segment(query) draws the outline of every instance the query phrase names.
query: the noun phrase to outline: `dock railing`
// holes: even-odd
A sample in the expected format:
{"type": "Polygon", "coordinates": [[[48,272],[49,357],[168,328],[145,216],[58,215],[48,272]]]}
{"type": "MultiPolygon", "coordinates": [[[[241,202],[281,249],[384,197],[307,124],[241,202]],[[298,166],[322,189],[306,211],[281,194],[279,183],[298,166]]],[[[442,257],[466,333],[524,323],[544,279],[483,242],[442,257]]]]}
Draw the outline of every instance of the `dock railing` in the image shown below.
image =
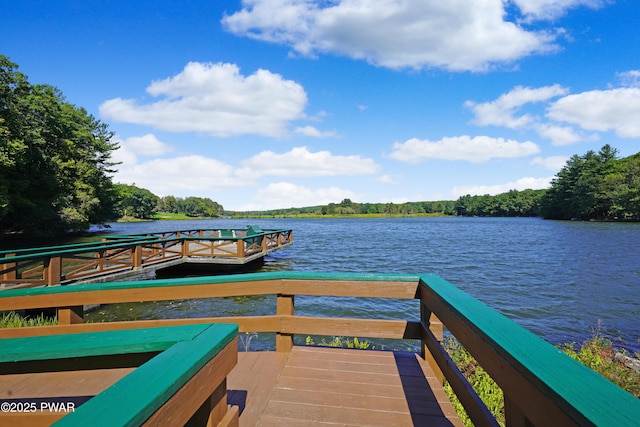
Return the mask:
{"type": "Polygon", "coordinates": [[[218,259],[241,264],[263,256],[275,250],[283,248],[292,243],[292,229],[262,230],[250,225],[247,229],[210,229],[184,230],[133,235],[116,235],[103,238],[103,242],[98,242],[5,251],[0,251],[0,288],[49,286],[70,284],[89,279],[109,276],[114,274],[138,270],[148,267],[156,267],[161,264],[218,259]]]}
{"type": "Polygon", "coordinates": [[[59,326],[0,330],[0,338],[205,323],[233,323],[239,325],[239,333],[262,332],[275,332],[275,351],[286,352],[292,348],[294,335],[353,336],[363,338],[420,339],[423,356],[441,377],[449,382],[475,425],[498,425],[495,420],[451,360],[442,346],[443,326],[470,352],[503,390],[505,401],[506,422],[508,426],[591,425],[634,425],[640,417],[640,400],[569,357],[556,348],[436,275],[353,274],[300,272],[274,272],[222,276],[9,290],[0,293],[0,311],[45,308],[57,308],[59,326]],[[74,324],[83,321],[82,305],[201,298],[238,297],[252,295],[275,295],[273,313],[269,315],[172,319],[74,324]],[[297,296],[324,297],[389,298],[419,301],[420,313],[407,313],[411,320],[392,320],[375,318],[375,313],[369,318],[302,316],[295,313],[295,300],[297,296]]]}

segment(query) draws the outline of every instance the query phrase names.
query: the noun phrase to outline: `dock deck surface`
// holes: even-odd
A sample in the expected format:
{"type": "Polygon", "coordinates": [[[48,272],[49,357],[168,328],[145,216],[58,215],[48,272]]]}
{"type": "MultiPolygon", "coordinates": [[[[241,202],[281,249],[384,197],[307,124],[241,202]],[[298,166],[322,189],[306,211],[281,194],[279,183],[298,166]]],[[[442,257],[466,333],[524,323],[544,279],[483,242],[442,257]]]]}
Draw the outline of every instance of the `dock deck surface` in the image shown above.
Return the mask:
{"type": "Polygon", "coordinates": [[[361,426],[463,426],[431,369],[417,354],[406,352],[376,351],[296,346],[289,353],[267,352],[240,352],[238,363],[228,378],[228,402],[240,407],[240,426],[356,425],[361,426]]]}

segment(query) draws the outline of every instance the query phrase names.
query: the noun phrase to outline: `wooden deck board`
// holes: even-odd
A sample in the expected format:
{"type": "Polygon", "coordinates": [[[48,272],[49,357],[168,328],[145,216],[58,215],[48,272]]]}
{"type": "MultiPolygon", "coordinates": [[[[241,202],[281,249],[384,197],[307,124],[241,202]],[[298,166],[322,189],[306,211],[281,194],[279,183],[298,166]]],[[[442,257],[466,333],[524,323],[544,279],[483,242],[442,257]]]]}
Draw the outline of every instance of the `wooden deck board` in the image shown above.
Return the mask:
{"type": "Polygon", "coordinates": [[[228,378],[229,403],[241,405],[240,426],[359,425],[409,426],[414,425],[445,426],[462,426],[431,369],[416,354],[401,352],[389,352],[296,346],[290,353],[259,352],[251,353],[240,353],[238,365],[228,378]]]}

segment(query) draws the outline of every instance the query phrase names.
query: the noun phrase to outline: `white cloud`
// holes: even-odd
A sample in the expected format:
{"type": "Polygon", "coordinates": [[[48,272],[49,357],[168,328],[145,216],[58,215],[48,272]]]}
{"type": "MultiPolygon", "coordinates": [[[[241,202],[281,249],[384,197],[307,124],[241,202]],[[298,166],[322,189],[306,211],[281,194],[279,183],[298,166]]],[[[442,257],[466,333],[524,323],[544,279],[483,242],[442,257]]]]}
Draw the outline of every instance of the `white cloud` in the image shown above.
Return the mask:
{"type": "Polygon", "coordinates": [[[372,64],[392,68],[422,68],[437,67],[455,71],[483,71],[495,65],[509,63],[529,55],[556,50],[550,33],[529,31],[514,23],[505,20],[504,0],[339,0],[316,2],[308,0],[242,0],[242,10],[222,18],[222,25],[232,33],[268,42],[288,45],[298,54],[311,57],[320,53],[334,54],[367,61],[372,64]]]}
{"type": "Polygon", "coordinates": [[[321,188],[313,189],[288,182],[272,183],[257,191],[255,198],[258,202],[257,204],[242,206],[239,210],[271,209],[325,205],[329,203],[337,203],[346,198],[356,199],[360,196],[351,191],[335,187],[321,188]]]}
{"type": "Polygon", "coordinates": [[[540,165],[549,170],[556,172],[564,167],[569,157],[564,156],[550,156],[548,157],[537,157],[532,160],[529,164],[536,165],[540,165]]]}
{"type": "Polygon", "coordinates": [[[335,155],[328,151],[310,152],[307,147],[296,147],[288,152],[280,154],[270,151],[264,151],[242,162],[243,169],[237,173],[241,176],[254,178],[267,175],[280,176],[312,177],[323,176],[351,176],[373,174],[380,170],[380,166],[372,159],[356,155],[346,156],[335,155]]]}
{"type": "Polygon", "coordinates": [[[528,189],[541,189],[548,188],[553,177],[542,178],[524,177],[512,182],[495,185],[484,185],[456,186],[451,191],[452,197],[456,199],[467,194],[472,195],[483,195],[487,194],[491,195],[495,195],[507,192],[511,190],[516,190],[520,191],[528,189]]]}
{"type": "Polygon", "coordinates": [[[190,62],[178,75],[162,80],[152,82],[147,89],[148,94],[162,98],[154,103],[140,104],[136,100],[117,98],[106,101],[100,107],[100,113],[103,118],[115,121],[147,125],[163,130],[175,132],[199,132],[220,137],[247,134],[254,134],[277,137],[288,134],[287,127],[290,122],[304,117],[304,111],[307,101],[307,96],[302,86],[277,74],[261,69],[248,76],[241,75],[239,69],[235,64],[190,62]]]}
{"type": "Polygon", "coordinates": [[[575,124],[586,130],[601,131],[614,131],[618,136],[628,138],[640,138],[640,88],[618,88],[610,90],[595,90],[567,96],[558,100],[550,106],[547,115],[553,120],[575,124]]]}
{"type": "Polygon", "coordinates": [[[553,145],[559,146],[572,144],[584,140],[585,138],[582,134],[578,133],[572,126],[558,126],[546,124],[541,124],[536,127],[537,132],[542,136],[551,140],[553,145]]]}
{"type": "Polygon", "coordinates": [[[387,184],[397,184],[399,180],[395,177],[387,174],[376,177],[374,181],[379,182],[387,184]]]}
{"type": "Polygon", "coordinates": [[[149,134],[139,137],[132,137],[122,140],[117,134],[113,140],[119,145],[118,149],[112,153],[111,161],[126,165],[132,165],[138,162],[138,155],[147,156],[158,156],[173,151],[171,146],[157,139],[156,135],[149,134]]]}
{"type": "Polygon", "coordinates": [[[170,152],[173,150],[171,146],[157,139],[155,135],[151,134],[147,134],[139,137],[130,137],[121,143],[137,154],[148,156],[159,156],[170,152]]]}
{"type": "Polygon", "coordinates": [[[305,126],[303,127],[299,127],[294,130],[294,133],[306,136],[320,138],[333,138],[337,136],[337,133],[334,131],[321,131],[316,128],[312,126],[305,126]]]}
{"type": "Polygon", "coordinates": [[[524,15],[531,19],[554,19],[564,15],[567,10],[575,7],[584,6],[595,9],[612,2],[612,0],[512,0],[520,9],[524,15]]]}
{"type": "Polygon", "coordinates": [[[119,166],[119,171],[114,178],[115,182],[131,184],[148,189],[155,194],[160,196],[171,195],[182,197],[189,196],[200,196],[211,194],[212,189],[216,188],[247,185],[247,183],[235,177],[233,167],[217,160],[196,155],[164,159],[158,159],[136,164],[119,166]]]}
{"type": "Polygon", "coordinates": [[[538,88],[523,87],[519,86],[504,94],[494,101],[482,103],[478,103],[471,101],[466,101],[465,106],[471,109],[475,116],[473,123],[482,126],[504,126],[510,128],[519,128],[533,123],[538,119],[528,114],[524,114],[518,117],[513,116],[524,104],[547,101],[552,98],[564,95],[568,93],[568,89],[556,84],[555,85],[538,88]]]}
{"type": "Polygon", "coordinates": [[[621,82],[621,86],[626,87],[633,87],[637,88],[640,87],[640,70],[631,70],[623,72],[617,73],[617,76],[621,82]]]}
{"type": "Polygon", "coordinates": [[[394,151],[389,156],[402,162],[417,163],[430,159],[449,160],[460,160],[475,163],[486,162],[494,158],[512,158],[529,156],[540,151],[539,147],[532,142],[520,142],[513,140],[506,140],[502,138],[493,138],[485,136],[470,137],[471,136],[446,137],[438,141],[421,140],[414,138],[402,143],[397,142],[393,144],[394,151]]]}

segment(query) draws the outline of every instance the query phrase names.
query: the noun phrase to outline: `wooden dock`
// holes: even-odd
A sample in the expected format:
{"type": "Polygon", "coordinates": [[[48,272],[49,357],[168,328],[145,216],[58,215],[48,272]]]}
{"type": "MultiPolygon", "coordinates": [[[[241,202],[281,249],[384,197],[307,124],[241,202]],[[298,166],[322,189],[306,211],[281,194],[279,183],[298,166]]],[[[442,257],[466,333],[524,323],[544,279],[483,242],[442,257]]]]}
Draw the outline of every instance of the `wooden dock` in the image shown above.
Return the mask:
{"type": "Polygon", "coordinates": [[[316,425],[389,426],[462,426],[442,387],[441,383],[428,365],[415,353],[294,346],[290,353],[270,352],[239,352],[238,364],[228,378],[228,403],[240,407],[240,426],[312,426],[316,425]]]}
{"type": "Polygon", "coordinates": [[[174,269],[182,271],[192,270],[211,272],[228,271],[233,268],[240,268],[262,260],[266,255],[289,246],[293,243],[292,229],[272,229],[264,230],[255,225],[242,229],[204,229],[168,231],[135,235],[115,235],[103,238],[103,242],[97,242],[25,249],[0,251],[0,289],[20,288],[114,281],[139,276],[142,270],[153,270],[174,269]]]}
{"type": "MultiPolygon", "coordinates": [[[[63,425],[192,425],[264,426],[335,425],[460,426],[440,386],[446,380],[475,426],[498,426],[498,422],[443,348],[443,326],[463,345],[503,391],[506,426],[636,426],[640,417],[640,400],[436,275],[420,275],[295,272],[248,273],[250,274],[6,290],[0,293],[0,311],[51,308],[57,310],[58,325],[50,326],[0,329],[0,390],[7,391],[0,400],[18,397],[15,391],[24,384],[6,382],[16,378],[5,375],[27,375],[31,391],[21,397],[33,399],[51,388],[50,382],[39,374],[68,374],[70,369],[136,368],[109,388],[107,376],[96,370],[97,379],[107,387],[70,414],[58,414],[63,425]],[[272,313],[223,317],[182,318],[93,323],[83,323],[82,304],[92,304],[249,296],[274,294],[272,313]],[[339,297],[419,300],[419,307],[405,319],[379,319],[373,309],[366,318],[313,316],[296,314],[295,297],[339,297]],[[363,339],[418,340],[421,348],[415,353],[294,346],[294,337],[316,336],[357,337],[363,339]],[[275,335],[275,352],[237,352],[241,335],[247,333],[275,335]],[[161,399],[157,381],[161,381],[166,391],[161,399]],[[116,404],[127,403],[127,411],[118,411],[116,404]],[[85,365],[78,366],[78,356],[86,358],[85,365]],[[181,420],[167,424],[168,416],[181,420]],[[225,369],[212,367],[218,360],[225,369]],[[196,399],[192,390],[202,390],[196,399]],[[172,373],[179,381],[167,380],[172,373]]],[[[12,413],[0,413],[0,425],[17,425],[12,413]]],[[[73,395],[59,390],[56,396],[60,402],[73,395]]]]}

